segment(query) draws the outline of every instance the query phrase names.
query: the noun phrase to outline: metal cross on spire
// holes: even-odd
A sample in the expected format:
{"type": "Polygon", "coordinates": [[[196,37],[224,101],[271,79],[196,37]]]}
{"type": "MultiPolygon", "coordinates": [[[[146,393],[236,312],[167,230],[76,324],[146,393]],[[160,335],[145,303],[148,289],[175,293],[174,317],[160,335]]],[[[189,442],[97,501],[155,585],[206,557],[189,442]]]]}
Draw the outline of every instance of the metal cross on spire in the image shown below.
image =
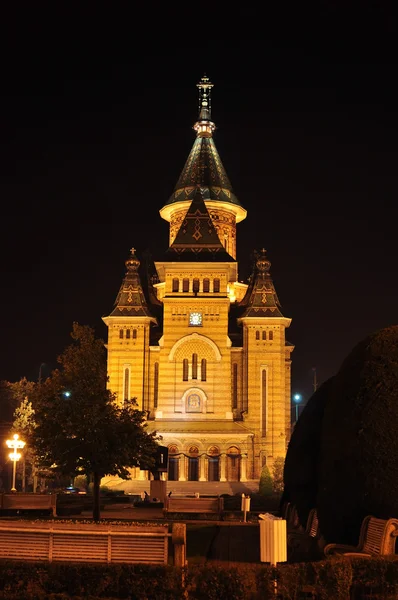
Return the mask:
{"type": "Polygon", "coordinates": [[[211,120],[211,89],[213,85],[205,74],[201,79],[197,86],[199,90],[199,119],[204,120],[211,120]]]}

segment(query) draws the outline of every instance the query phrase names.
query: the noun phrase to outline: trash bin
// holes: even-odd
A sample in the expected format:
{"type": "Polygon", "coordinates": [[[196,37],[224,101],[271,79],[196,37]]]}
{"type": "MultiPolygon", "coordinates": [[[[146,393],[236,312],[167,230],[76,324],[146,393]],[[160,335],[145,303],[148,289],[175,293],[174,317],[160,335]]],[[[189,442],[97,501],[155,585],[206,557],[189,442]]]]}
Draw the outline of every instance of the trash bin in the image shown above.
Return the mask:
{"type": "Polygon", "coordinates": [[[287,535],[286,520],[268,513],[259,514],[260,534],[260,562],[268,562],[275,566],[279,562],[287,562],[287,535]]]}

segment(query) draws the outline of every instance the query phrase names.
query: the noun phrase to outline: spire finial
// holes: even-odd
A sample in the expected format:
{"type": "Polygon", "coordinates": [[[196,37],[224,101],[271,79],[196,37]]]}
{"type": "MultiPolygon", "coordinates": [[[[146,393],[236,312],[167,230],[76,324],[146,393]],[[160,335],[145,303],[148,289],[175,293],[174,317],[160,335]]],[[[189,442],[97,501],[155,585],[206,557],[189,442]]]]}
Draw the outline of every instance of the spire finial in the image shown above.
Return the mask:
{"type": "Polygon", "coordinates": [[[197,85],[199,92],[199,116],[197,121],[194,126],[198,137],[212,137],[212,133],[215,129],[215,125],[211,120],[211,89],[213,85],[205,74],[197,85]]]}
{"type": "Polygon", "coordinates": [[[199,120],[211,120],[211,89],[213,85],[208,77],[204,74],[197,86],[199,90],[199,120]]]}

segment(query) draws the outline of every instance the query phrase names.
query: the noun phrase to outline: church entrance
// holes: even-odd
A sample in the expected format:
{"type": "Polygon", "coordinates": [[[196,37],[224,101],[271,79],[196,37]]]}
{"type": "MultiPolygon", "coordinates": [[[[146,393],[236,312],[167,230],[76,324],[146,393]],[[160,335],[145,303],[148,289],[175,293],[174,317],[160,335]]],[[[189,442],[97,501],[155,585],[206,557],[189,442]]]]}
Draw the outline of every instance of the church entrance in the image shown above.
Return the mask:
{"type": "Polygon", "coordinates": [[[179,473],[179,457],[169,457],[168,474],[168,480],[173,481],[178,481],[179,473]]]}
{"type": "Polygon", "coordinates": [[[188,481],[199,481],[199,459],[198,455],[200,450],[195,446],[189,448],[188,465],[188,481]]]}
{"type": "Polygon", "coordinates": [[[240,462],[241,458],[239,449],[236,447],[230,447],[227,451],[227,481],[240,481],[240,462]]]}
{"type": "Polygon", "coordinates": [[[178,449],[176,445],[172,445],[167,449],[169,450],[168,467],[168,480],[173,481],[178,481],[179,477],[179,465],[180,457],[178,454],[178,449]]]}
{"type": "Polygon", "coordinates": [[[220,461],[219,456],[220,452],[218,447],[213,446],[208,449],[208,481],[220,481],[220,461]]]}

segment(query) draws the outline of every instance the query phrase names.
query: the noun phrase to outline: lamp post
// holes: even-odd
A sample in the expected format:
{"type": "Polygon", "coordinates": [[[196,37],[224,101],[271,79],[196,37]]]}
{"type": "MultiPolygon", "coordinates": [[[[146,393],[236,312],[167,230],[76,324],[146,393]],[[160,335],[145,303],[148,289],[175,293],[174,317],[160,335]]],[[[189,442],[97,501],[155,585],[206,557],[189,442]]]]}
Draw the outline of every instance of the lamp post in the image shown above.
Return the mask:
{"type": "Polygon", "coordinates": [[[17,449],[21,449],[25,446],[25,442],[19,439],[19,435],[15,433],[12,440],[7,440],[6,443],[8,447],[14,450],[9,454],[9,458],[13,461],[13,480],[12,485],[11,492],[16,492],[16,465],[17,461],[21,458],[21,454],[17,452],[17,449]]]}
{"type": "Polygon", "coordinates": [[[299,417],[299,406],[302,398],[301,394],[296,393],[295,395],[294,393],[293,399],[295,403],[295,422],[297,422],[299,417]]]}

